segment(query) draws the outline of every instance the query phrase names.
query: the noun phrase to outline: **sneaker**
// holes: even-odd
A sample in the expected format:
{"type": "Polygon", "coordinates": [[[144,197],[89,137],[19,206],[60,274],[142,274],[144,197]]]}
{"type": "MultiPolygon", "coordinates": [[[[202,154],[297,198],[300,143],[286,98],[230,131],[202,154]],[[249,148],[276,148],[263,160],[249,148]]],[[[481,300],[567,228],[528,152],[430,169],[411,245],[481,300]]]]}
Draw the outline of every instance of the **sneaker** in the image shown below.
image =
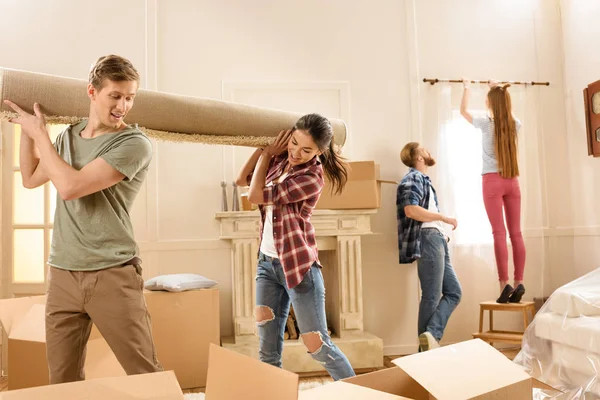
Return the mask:
{"type": "Polygon", "coordinates": [[[496,301],[498,303],[504,304],[509,302],[511,296],[514,291],[513,287],[511,285],[507,284],[504,288],[500,296],[496,301]]]}
{"type": "Polygon", "coordinates": [[[420,335],[419,334],[419,339],[420,347],[421,351],[426,351],[441,347],[437,341],[432,335],[430,332],[425,332],[420,335]]]}
{"type": "Polygon", "coordinates": [[[511,303],[520,303],[522,297],[525,293],[525,289],[523,285],[519,284],[515,289],[511,295],[509,299],[510,304],[511,303]]]}

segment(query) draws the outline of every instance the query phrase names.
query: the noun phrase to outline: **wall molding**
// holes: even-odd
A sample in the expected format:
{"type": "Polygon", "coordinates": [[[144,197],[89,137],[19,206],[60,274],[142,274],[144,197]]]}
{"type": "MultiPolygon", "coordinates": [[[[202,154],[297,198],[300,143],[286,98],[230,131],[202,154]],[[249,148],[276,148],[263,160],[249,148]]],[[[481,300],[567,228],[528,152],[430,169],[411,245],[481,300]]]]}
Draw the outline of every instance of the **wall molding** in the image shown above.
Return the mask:
{"type": "Polygon", "coordinates": [[[595,226],[572,226],[562,227],[548,228],[544,228],[545,237],[571,237],[594,236],[600,236],[600,224],[595,226]]]}
{"type": "Polygon", "coordinates": [[[337,92],[339,107],[339,118],[343,120],[347,126],[347,135],[344,147],[350,149],[352,142],[351,125],[350,102],[350,90],[348,81],[262,81],[222,80],[222,97],[223,101],[236,102],[236,91],[286,91],[290,92],[299,91],[328,91],[337,92]]]}
{"type": "MultiPolygon", "coordinates": [[[[241,90],[247,91],[251,90],[264,91],[321,91],[326,90],[338,92],[339,103],[340,107],[339,112],[339,116],[348,126],[348,130],[350,133],[350,90],[348,81],[275,81],[247,80],[222,80],[222,100],[227,101],[236,102],[235,92],[241,90]]],[[[346,147],[349,143],[351,135],[349,133],[347,137],[346,147]]]]}
{"type": "Polygon", "coordinates": [[[183,251],[206,250],[231,250],[231,245],[228,241],[217,239],[197,239],[193,240],[178,240],[156,241],[142,241],[138,242],[139,249],[143,252],[170,251],[183,251]]]}
{"type": "MultiPolygon", "coordinates": [[[[139,241],[138,245],[141,251],[147,252],[162,251],[182,251],[205,250],[231,250],[231,245],[228,241],[219,239],[183,239],[179,240],[139,241]]],[[[585,237],[589,236],[596,237],[600,237],[600,225],[598,226],[581,226],[550,228],[535,228],[525,229],[523,232],[525,238],[538,238],[557,237],[561,238],[570,237],[585,237]]],[[[389,233],[374,233],[365,237],[367,243],[385,243],[390,242],[390,236],[396,236],[394,231],[389,233]]]]}
{"type": "MultiPolygon", "coordinates": [[[[145,5],[145,40],[146,38],[145,57],[146,76],[145,85],[147,90],[159,90],[159,81],[158,60],[159,56],[158,41],[158,0],[146,0],[145,5]]],[[[158,164],[159,144],[156,140],[152,140],[154,153],[153,156],[153,161],[150,165],[145,183],[146,197],[146,236],[149,241],[157,241],[159,237],[159,228],[158,224],[159,216],[159,206],[158,191],[159,193],[158,164]]]]}
{"type": "MultiPolygon", "coordinates": [[[[353,146],[352,145],[353,140],[351,119],[350,102],[350,89],[348,81],[331,81],[327,80],[319,81],[274,81],[252,80],[222,80],[222,100],[230,102],[238,102],[238,98],[235,94],[243,91],[268,92],[304,92],[308,91],[319,92],[328,91],[337,93],[338,101],[338,110],[339,118],[345,122],[347,130],[346,141],[344,145],[344,155],[351,158],[353,146]]],[[[235,163],[236,155],[236,149],[233,145],[228,153],[225,149],[224,145],[222,149],[224,164],[223,168],[226,175],[228,169],[225,165],[232,165],[231,176],[236,176],[237,172],[235,163]]]]}
{"type": "Polygon", "coordinates": [[[407,57],[409,85],[409,90],[411,101],[409,102],[411,122],[411,138],[415,141],[421,141],[422,137],[421,120],[421,102],[420,89],[421,85],[419,71],[418,38],[416,19],[416,4],[415,0],[405,0],[406,30],[406,43],[408,55],[407,57]]]}

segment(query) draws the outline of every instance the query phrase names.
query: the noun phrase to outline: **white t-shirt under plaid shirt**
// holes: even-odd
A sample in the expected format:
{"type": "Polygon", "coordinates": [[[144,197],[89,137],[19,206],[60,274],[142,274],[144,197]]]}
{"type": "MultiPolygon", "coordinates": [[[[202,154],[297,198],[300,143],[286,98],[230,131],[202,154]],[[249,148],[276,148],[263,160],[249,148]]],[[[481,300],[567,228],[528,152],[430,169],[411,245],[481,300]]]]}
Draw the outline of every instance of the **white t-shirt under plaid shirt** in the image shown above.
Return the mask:
{"type": "MultiPolygon", "coordinates": [[[[318,156],[304,164],[291,167],[285,180],[271,186],[263,187],[263,204],[259,205],[261,216],[260,236],[262,240],[266,214],[266,206],[272,206],[272,218],[273,239],[275,247],[284,271],[287,285],[290,289],[302,282],[304,276],[315,262],[321,267],[318,257],[318,253],[314,227],[310,221],[314,209],[324,187],[323,168],[318,156]]],[[[271,160],[266,178],[267,184],[281,175],[287,163],[287,151],[271,160]]],[[[250,185],[253,172],[246,179],[250,185]]]]}
{"type": "MultiPolygon", "coordinates": [[[[268,204],[265,208],[265,218],[263,226],[263,231],[261,243],[260,251],[264,254],[271,257],[278,258],[279,256],[276,249],[274,240],[273,229],[273,206],[268,204]]],[[[286,177],[288,173],[284,173],[278,178],[276,178],[277,183],[282,182],[286,177]]],[[[266,187],[272,187],[275,181],[267,183],[266,187]]]]}

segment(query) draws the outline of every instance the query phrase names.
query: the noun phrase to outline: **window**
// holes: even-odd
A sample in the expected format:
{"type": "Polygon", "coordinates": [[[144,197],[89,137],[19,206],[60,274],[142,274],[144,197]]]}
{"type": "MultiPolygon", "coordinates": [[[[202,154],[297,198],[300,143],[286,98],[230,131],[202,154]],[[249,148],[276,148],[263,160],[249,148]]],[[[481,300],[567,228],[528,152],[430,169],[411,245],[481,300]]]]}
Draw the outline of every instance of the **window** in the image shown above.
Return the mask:
{"type": "MultiPolygon", "coordinates": [[[[446,153],[450,189],[453,199],[455,215],[458,221],[458,227],[454,236],[455,242],[460,245],[488,244],[493,242],[492,232],[488,220],[483,201],[481,171],[482,167],[481,144],[481,131],[470,124],[461,116],[459,110],[453,110],[452,118],[447,127],[445,146],[444,152],[446,153]]],[[[486,115],[484,110],[473,113],[476,115],[486,115]]]]}
{"type": "MultiPolygon", "coordinates": [[[[4,177],[11,179],[3,188],[11,191],[3,197],[11,202],[8,209],[12,210],[12,217],[8,220],[11,225],[3,227],[3,232],[10,232],[10,248],[12,248],[12,254],[9,265],[2,266],[10,272],[11,294],[18,294],[19,290],[16,286],[23,285],[24,292],[29,294],[32,284],[44,284],[47,259],[50,247],[56,201],[56,191],[53,185],[49,183],[35,189],[25,189],[22,184],[21,172],[19,166],[20,139],[21,131],[19,125],[12,125],[11,137],[12,141],[12,154],[5,154],[7,158],[5,168],[11,168],[4,172],[4,177]]],[[[63,125],[55,125],[47,127],[53,142],[61,131],[66,127],[63,125]]]]}

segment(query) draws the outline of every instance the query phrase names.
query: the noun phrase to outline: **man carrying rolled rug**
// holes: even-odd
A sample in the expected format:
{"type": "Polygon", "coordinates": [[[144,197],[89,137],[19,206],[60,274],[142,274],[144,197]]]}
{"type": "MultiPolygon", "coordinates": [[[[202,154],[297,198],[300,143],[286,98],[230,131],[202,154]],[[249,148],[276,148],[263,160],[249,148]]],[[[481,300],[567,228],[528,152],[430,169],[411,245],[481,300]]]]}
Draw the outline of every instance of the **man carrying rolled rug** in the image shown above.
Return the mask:
{"type": "Polygon", "coordinates": [[[133,106],[140,79],[138,72],[127,59],[113,54],[98,59],[90,71],[87,92],[90,102],[89,117],[81,122],[68,126],[52,145],[39,104],[34,104],[34,116],[9,101],[4,101],[19,115],[10,122],[21,125],[20,166],[24,187],[32,189],[51,181],[58,192],[51,249],[48,262],[49,266],[46,312],[47,357],[51,384],[83,380],[86,346],[93,322],[106,340],[128,375],[161,371],[162,367],[156,357],[149,316],[144,298],[141,266],[130,217],[133,202],[145,179],[152,156],[152,142],[135,126],[128,125],[123,121],[133,106]]]}

